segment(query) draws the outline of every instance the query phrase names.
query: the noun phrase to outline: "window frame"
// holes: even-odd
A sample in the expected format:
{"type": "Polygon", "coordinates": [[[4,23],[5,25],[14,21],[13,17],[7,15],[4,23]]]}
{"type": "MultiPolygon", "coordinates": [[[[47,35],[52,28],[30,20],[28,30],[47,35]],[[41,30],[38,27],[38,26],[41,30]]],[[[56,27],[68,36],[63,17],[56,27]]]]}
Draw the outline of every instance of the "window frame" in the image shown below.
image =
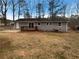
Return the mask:
{"type": "Polygon", "coordinates": [[[58,26],[62,26],[62,22],[58,22],[58,26]]]}
{"type": "Polygon", "coordinates": [[[37,24],[40,25],[40,23],[37,24]]]}

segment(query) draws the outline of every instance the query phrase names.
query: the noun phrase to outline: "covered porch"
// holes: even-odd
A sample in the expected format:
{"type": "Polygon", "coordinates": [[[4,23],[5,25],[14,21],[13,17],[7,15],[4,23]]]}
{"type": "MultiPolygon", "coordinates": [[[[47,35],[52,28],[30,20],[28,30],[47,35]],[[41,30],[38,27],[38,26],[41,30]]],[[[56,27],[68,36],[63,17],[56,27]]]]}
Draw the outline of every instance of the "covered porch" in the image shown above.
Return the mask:
{"type": "Polygon", "coordinates": [[[38,28],[36,24],[34,23],[29,23],[29,24],[25,26],[21,26],[21,31],[30,31],[28,30],[32,31],[39,30],[36,28],[38,28]]]}

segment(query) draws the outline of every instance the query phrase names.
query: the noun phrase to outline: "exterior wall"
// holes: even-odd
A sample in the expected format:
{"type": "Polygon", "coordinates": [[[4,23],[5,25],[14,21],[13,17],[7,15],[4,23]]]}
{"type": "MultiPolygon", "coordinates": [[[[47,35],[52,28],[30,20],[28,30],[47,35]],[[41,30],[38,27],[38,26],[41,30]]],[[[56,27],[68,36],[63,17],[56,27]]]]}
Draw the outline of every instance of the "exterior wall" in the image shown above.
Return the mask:
{"type": "Polygon", "coordinates": [[[56,23],[54,23],[50,24],[50,22],[47,26],[47,23],[39,25],[38,28],[39,30],[48,31],[53,31],[57,30],[61,32],[67,32],[68,31],[67,27],[67,23],[61,23],[61,25],[60,27],[57,21],[56,23]]]}
{"type": "MultiPolygon", "coordinates": [[[[53,31],[57,30],[61,32],[67,32],[68,30],[68,23],[64,22],[61,22],[61,26],[59,26],[58,22],[41,22],[39,23],[41,24],[37,24],[40,22],[21,22],[19,24],[20,27],[17,28],[21,28],[23,26],[29,27],[29,23],[34,23],[34,27],[37,27],[38,30],[45,31],[53,31]]],[[[29,28],[26,28],[26,31],[28,29],[29,31],[29,28]]]]}

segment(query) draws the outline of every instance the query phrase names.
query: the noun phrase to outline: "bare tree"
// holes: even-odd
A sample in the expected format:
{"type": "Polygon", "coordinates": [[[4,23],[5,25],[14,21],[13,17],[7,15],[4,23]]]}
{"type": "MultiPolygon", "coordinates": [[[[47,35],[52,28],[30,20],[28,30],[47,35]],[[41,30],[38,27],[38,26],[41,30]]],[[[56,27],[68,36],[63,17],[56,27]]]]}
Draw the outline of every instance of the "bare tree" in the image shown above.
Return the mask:
{"type": "Polygon", "coordinates": [[[1,9],[1,13],[4,19],[4,23],[6,27],[7,24],[7,16],[6,18],[7,11],[9,7],[7,6],[10,4],[9,0],[0,0],[1,5],[0,3],[1,9]]]}
{"type": "Polygon", "coordinates": [[[36,6],[36,9],[37,17],[40,18],[42,17],[43,7],[42,3],[38,3],[36,6]]]}
{"type": "Polygon", "coordinates": [[[20,17],[20,0],[18,0],[19,4],[18,5],[18,20],[20,17]]]}
{"type": "Polygon", "coordinates": [[[56,16],[56,15],[61,13],[62,9],[63,9],[62,2],[61,0],[48,0],[49,4],[49,8],[50,16],[56,16]]]}
{"type": "Polygon", "coordinates": [[[2,11],[3,7],[2,9],[3,5],[2,7],[2,1],[0,0],[0,16],[2,16],[2,11]]]}
{"type": "Polygon", "coordinates": [[[30,18],[31,17],[30,14],[28,5],[27,2],[24,6],[23,10],[24,16],[24,18],[30,18]]]}
{"type": "Polygon", "coordinates": [[[63,7],[64,12],[63,10],[63,16],[65,17],[66,16],[66,12],[67,6],[66,3],[63,7]]]}
{"type": "Polygon", "coordinates": [[[76,12],[78,16],[79,13],[79,0],[75,0],[76,4],[76,12]]]}
{"type": "Polygon", "coordinates": [[[23,0],[18,0],[18,19],[19,19],[21,14],[22,14],[24,6],[26,5],[25,2],[27,1],[23,0]]]}
{"type": "Polygon", "coordinates": [[[18,4],[17,0],[11,0],[11,4],[12,8],[10,9],[12,9],[13,17],[13,23],[15,20],[15,15],[16,7],[18,4]]]}
{"type": "Polygon", "coordinates": [[[45,14],[45,0],[42,0],[42,18],[44,18],[45,14]]]}
{"type": "Polygon", "coordinates": [[[62,8],[61,13],[62,11],[62,16],[65,17],[67,12],[66,9],[67,11],[67,4],[63,2],[62,3],[62,8]]]}
{"type": "Polygon", "coordinates": [[[31,17],[29,11],[30,10],[26,10],[25,12],[24,10],[24,18],[30,18],[31,17]]]}

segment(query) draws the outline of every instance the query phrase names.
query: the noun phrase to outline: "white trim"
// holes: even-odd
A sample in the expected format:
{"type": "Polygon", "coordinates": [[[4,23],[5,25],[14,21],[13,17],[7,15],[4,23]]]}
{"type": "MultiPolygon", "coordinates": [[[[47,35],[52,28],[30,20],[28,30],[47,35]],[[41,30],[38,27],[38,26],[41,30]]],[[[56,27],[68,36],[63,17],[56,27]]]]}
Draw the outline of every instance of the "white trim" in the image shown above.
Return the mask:
{"type": "Polygon", "coordinates": [[[68,30],[68,23],[66,23],[66,33],[68,30]]]}

